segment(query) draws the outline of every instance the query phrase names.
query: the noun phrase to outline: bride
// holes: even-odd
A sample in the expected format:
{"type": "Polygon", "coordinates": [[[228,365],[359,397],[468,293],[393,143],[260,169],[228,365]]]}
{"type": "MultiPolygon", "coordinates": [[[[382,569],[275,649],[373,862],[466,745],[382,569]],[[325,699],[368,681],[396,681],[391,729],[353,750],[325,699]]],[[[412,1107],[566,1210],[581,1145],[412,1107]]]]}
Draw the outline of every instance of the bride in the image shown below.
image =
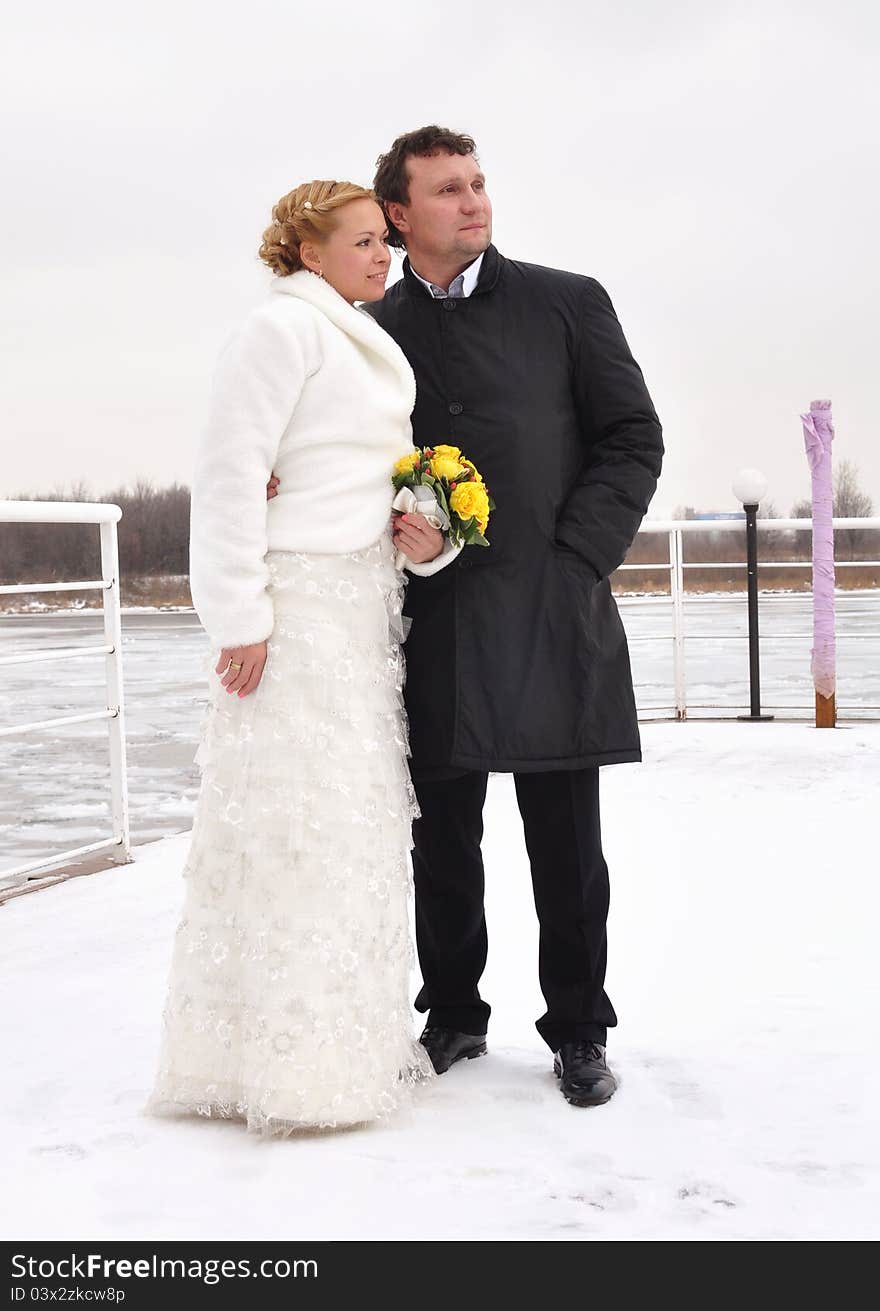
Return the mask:
{"type": "MultiPolygon", "coordinates": [[[[202,782],[185,876],[185,905],[175,941],[157,1078],[148,1109],[153,1113],[233,1117],[268,1133],[366,1122],[393,1111],[432,1067],[412,1031],[409,999],[408,852],[416,804],[409,776],[402,692],[402,585],[390,532],[393,463],[411,450],[410,414],[415,400],[414,376],[398,345],[356,304],[382,298],[390,261],[384,216],[371,191],[347,182],[314,181],[297,187],[276,204],[259,253],[276,275],[266,300],[250,315],[220,359],[209,420],[197,457],[192,496],[191,581],[194,603],[219,659],[199,754],[202,782]],[[274,469],[282,491],[267,503],[266,487],[274,469]]],[[[407,568],[432,573],[453,558],[448,541],[421,516],[407,516],[404,527],[407,568]]]]}

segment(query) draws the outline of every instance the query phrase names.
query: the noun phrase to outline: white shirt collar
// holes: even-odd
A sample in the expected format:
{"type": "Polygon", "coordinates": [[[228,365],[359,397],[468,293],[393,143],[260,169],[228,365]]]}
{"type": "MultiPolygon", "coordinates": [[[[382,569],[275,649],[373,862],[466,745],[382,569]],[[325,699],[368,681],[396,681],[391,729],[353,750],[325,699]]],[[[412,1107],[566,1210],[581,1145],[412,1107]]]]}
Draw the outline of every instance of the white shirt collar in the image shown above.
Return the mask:
{"type": "MultiPolygon", "coordinates": [[[[482,254],[464,270],[462,275],[463,281],[462,296],[466,298],[470,296],[476,286],[484,254],[482,254]]],[[[435,284],[431,284],[418,273],[410,263],[410,268],[415,277],[428,289],[432,296],[435,296],[435,284]]],[[[443,288],[436,288],[437,291],[441,293],[441,297],[446,294],[443,288]]]]}

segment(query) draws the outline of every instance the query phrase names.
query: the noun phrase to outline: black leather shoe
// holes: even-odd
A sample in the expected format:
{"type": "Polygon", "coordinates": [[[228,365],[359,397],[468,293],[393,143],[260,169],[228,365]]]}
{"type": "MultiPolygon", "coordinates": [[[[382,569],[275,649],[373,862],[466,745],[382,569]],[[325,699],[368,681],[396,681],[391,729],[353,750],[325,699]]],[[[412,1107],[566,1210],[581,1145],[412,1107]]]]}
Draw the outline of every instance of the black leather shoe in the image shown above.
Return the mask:
{"type": "Polygon", "coordinates": [[[567,1101],[574,1106],[583,1107],[599,1105],[608,1101],[617,1089],[617,1082],[614,1075],[607,1067],[605,1057],[605,1047],[587,1040],[580,1040],[562,1044],[554,1059],[554,1072],[561,1081],[561,1090],[567,1101]]]}
{"type": "Polygon", "coordinates": [[[427,1051],[436,1073],[441,1074],[447,1071],[453,1063],[465,1058],[470,1059],[486,1054],[487,1050],[485,1035],[471,1035],[440,1026],[427,1026],[418,1039],[427,1051]]]}

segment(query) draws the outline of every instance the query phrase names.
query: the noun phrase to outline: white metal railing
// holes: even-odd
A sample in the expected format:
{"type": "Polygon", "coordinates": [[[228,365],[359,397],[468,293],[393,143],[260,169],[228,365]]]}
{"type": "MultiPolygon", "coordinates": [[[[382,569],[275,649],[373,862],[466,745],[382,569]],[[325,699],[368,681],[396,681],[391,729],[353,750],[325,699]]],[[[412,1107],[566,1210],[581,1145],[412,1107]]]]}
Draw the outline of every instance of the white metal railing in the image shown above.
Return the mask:
{"type": "Polygon", "coordinates": [[[42,650],[0,657],[1,665],[100,657],[105,661],[106,707],[93,711],[0,728],[0,738],[104,720],[108,725],[113,833],[108,837],[3,871],[2,881],[23,877],[81,856],[110,848],[117,848],[120,863],[130,860],[130,836],[121,655],[122,648],[117,523],[123,511],[116,504],[21,501],[0,501],[1,522],[99,525],[102,579],[77,582],[20,584],[0,586],[0,596],[36,592],[102,590],[104,642],[96,646],[42,650]]]}
{"type": "MultiPolygon", "coordinates": [[[[669,708],[677,719],[684,720],[688,716],[685,642],[684,571],[688,569],[747,569],[747,561],[714,562],[684,561],[683,541],[685,534],[715,532],[745,534],[745,519],[731,520],[671,520],[643,521],[638,534],[668,535],[668,560],[663,562],[625,563],[618,567],[622,571],[660,571],[669,573],[673,624],[671,637],[673,648],[674,706],[669,708]]],[[[812,531],[812,520],[808,518],[790,519],[757,519],[758,531],[812,531]]],[[[868,517],[835,517],[832,522],[835,530],[880,529],[880,516],[868,517]]],[[[812,569],[812,560],[773,560],[763,562],[766,568],[795,568],[812,569]]],[[[835,564],[848,568],[880,568],[880,560],[839,560],[835,564]]],[[[880,633],[861,633],[858,638],[880,638],[880,633]]],[[[789,635],[775,633],[773,640],[789,635]]],[[[657,712],[665,707],[652,707],[657,712]]],[[[713,634],[713,639],[725,635],[713,634]]]]}

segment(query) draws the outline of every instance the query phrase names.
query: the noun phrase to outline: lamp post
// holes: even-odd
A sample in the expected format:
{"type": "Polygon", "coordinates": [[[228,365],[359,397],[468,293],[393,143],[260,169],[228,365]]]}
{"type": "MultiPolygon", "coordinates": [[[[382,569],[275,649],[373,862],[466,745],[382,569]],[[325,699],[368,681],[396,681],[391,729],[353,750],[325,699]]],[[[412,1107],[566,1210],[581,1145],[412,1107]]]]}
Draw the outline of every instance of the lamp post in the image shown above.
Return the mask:
{"type": "Polygon", "coordinates": [[[753,722],[764,722],[772,720],[774,716],[761,714],[760,703],[759,637],[758,610],[758,584],[757,513],[760,502],[767,490],[766,478],[756,469],[743,469],[736,476],[732,485],[733,493],[743,505],[746,517],[748,600],[749,673],[750,693],[750,714],[737,717],[742,720],[753,722]]]}

